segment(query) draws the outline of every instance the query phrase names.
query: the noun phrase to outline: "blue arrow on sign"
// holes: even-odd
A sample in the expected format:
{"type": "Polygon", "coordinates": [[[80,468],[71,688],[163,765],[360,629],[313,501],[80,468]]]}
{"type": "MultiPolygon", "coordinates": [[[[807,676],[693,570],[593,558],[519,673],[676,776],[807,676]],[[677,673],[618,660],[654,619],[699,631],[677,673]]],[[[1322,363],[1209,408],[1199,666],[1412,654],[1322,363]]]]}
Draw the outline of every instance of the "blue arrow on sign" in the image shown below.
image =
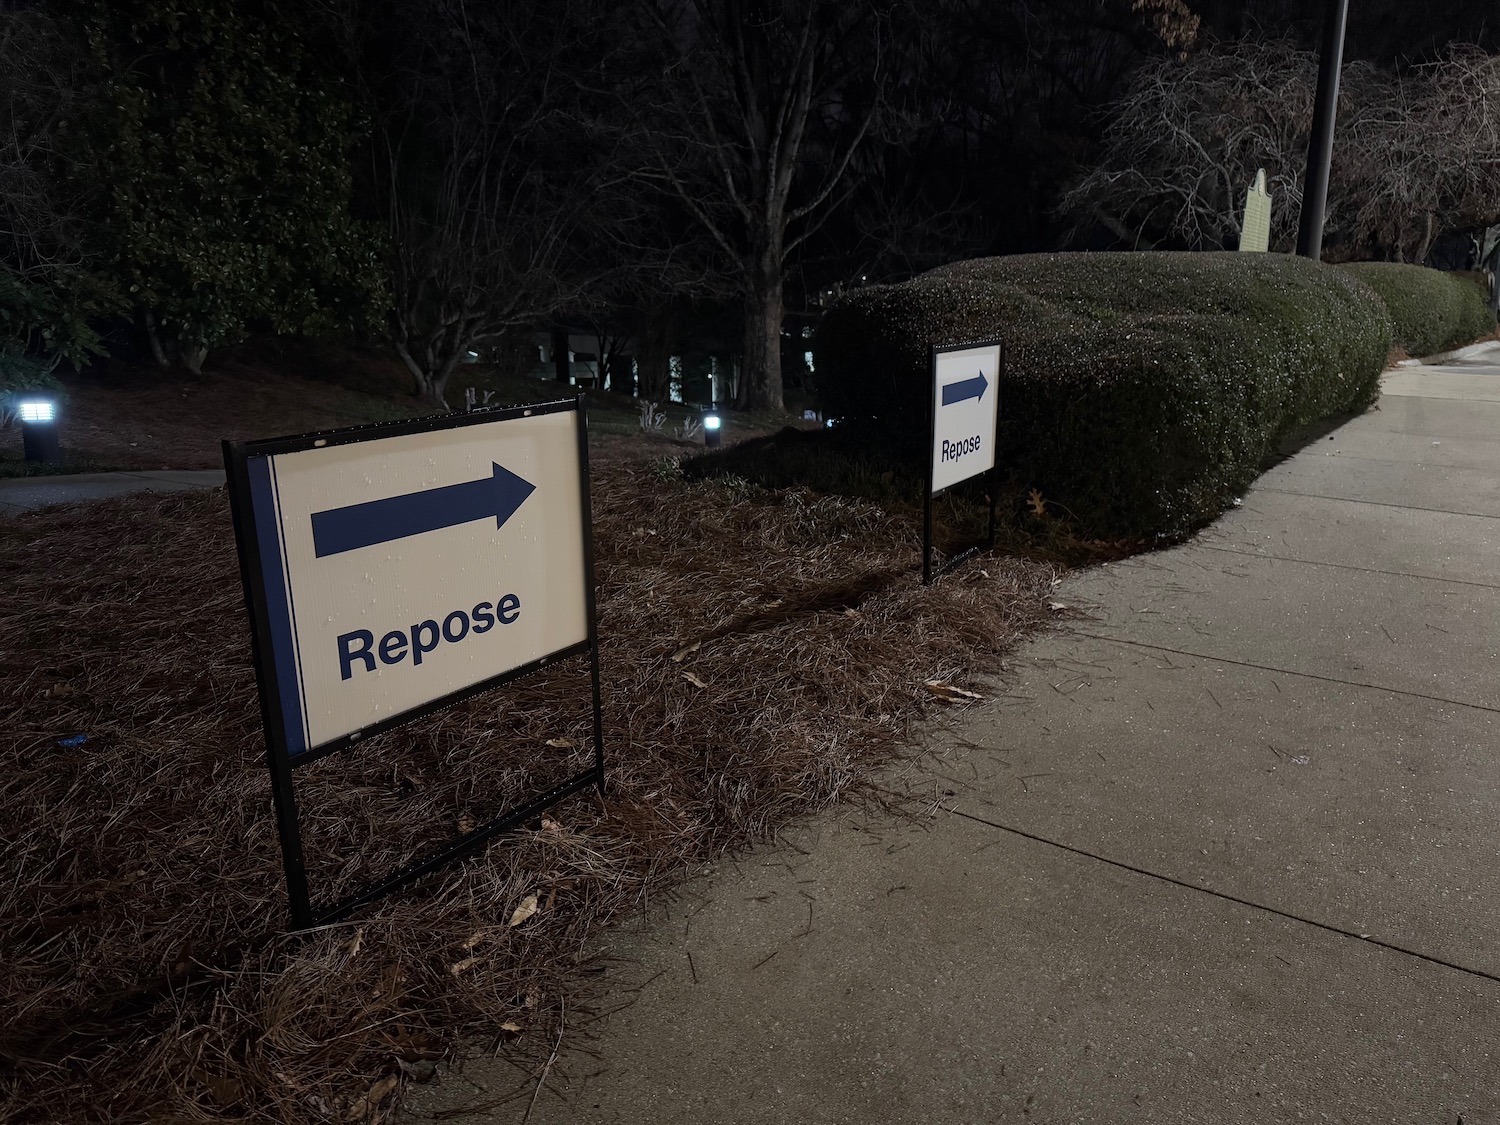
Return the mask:
{"type": "Polygon", "coordinates": [[[942,389],[942,404],[946,406],[972,399],[981,400],[988,386],[988,381],[982,372],[978,376],[945,385],[942,389]]]}
{"type": "Polygon", "coordinates": [[[494,462],[489,477],[311,514],[316,557],[323,557],[483,519],[494,517],[497,529],[509,520],[537,487],[494,462]]]}

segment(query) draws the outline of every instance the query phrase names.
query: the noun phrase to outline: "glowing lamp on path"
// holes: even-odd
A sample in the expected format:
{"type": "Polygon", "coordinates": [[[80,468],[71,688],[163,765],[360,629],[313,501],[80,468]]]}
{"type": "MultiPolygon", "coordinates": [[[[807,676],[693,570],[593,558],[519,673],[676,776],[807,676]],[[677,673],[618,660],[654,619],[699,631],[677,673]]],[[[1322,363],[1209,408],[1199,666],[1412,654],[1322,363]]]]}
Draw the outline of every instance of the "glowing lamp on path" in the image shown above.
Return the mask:
{"type": "Polygon", "coordinates": [[[717,413],[708,413],[703,416],[703,424],[705,443],[705,448],[715,448],[720,447],[722,419],[717,413]]]}
{"type": "Polygon", "coordinates": [[[57,465],[61,460],[56,424],[57,406],[54,400],[38,398],[22,398],[16,405],[17,415],[21,425],[25,461],[57,465]]]}
{"type": "Polygon", "coordinates": [[[50,423],[56,420],[56,404],[49,400],[23,400],[18,405],[19,417],[22,422],[35,423],[50,423]]]}

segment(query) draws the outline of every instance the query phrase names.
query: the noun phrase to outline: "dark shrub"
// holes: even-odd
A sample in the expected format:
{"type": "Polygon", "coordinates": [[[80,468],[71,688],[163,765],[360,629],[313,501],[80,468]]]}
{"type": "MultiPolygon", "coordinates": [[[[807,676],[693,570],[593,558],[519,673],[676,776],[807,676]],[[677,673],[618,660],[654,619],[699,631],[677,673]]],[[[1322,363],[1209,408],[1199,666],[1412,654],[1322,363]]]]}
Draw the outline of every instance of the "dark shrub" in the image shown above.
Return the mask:
{"type": "Polygon", "coordinates": [[[1496,321],[1488,306],[1486,290],[1469,275],[1454,274],[1409,264],[1372,262],[1351,264],[1341,267],[1371,287],[1385,303],[1393,321],[1395,342],[1413,356],[1431,355],[1466,344],[1495,331],[1496,321]]]}
{"type": "Polygon", "coordinates": [[[928,348],[996,336],[1007,341],[1007,367],[1001,382],[1001,456],[1007,468],[1098,535],[1178,535],[1214,517],[1255,478],[1277,443],[1289,433],[1322,418],[1366,407],[1373,399],[1391,340],[1390,318],[1372,291],[1337,269],[1282,255],[1114,253],[1023,256],[974,260],[943,267],[903,284],[855,291],[829,311],[815,339],[815,372],[824,406],[830,416],[875,420],[893,449],[919,459],[925,450],[930,382],[928,348]]]}

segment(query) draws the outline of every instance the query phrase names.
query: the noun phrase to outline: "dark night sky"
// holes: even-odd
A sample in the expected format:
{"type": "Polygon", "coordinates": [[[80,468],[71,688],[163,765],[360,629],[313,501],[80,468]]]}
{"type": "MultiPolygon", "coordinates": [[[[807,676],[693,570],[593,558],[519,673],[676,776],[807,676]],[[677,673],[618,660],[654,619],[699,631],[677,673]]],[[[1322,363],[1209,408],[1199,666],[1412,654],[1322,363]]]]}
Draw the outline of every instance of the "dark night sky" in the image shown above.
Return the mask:
{"type": "MultiPolygon", "coordinates": [[[[1345,57],[1410,62],[1429,59],[1449,42],[1477,42],[1491,49],[1500,49],[1500,4],[1490,0],[1349,0],[1349,21],[1345,57]]],[[[1267,31],[1289,30],[1311,47],[1319,40],[1326,8],[1323,0],[1200,0],[1189,5],[1204,16],[1205,25],[1221,36],[1233,37],[1258,24],[1267,31]]]]}

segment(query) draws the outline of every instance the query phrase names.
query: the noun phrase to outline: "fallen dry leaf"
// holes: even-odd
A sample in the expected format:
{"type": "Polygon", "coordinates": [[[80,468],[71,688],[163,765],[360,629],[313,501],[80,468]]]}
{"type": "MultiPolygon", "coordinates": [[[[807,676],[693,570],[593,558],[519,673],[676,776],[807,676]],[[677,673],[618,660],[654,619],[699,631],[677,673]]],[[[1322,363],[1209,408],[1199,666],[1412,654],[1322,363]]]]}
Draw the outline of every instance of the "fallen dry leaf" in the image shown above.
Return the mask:
{"type": "Polygon", "coordinates": [[[456,977],[479,962],[480,958],[476,956],[472,956],[463,959],[450,966],[450,974],[456,977]]]}
{"type": "Polygon", "coordinates": [[[680,663],[690,654],[697,651],[701,648],[702,641],[695,641],[674,653],[670,659],[675,663],[680,663]]]}
{"type": "Polygon", "coordinates": [[[365,1093],[351,1105],[345,1116],[345,1122],[355,1122],[365,1120],[373,1114],[382,1100],[399,1085],[399,1079],[394,1075],[389,1075],[373,1084],[365,1093]]]}
{"type": "Polygon", "coordinates": [[[576,745],[572,740],[563,738],[557,739],[548,739],[546,745],[553,748],[572,748],[576,745]]]}
{"type": "Polygon", "coordinates": [[[563,829],[560,823],[545,815],[542,816],[541,823],[542,829],[547,832],[556,833],[561,833],[563,829]]]}
{"type": "Polygon", "coordinates": [[[1050,611],[1057,612],[1062,612],[1069,607],[1065,604],[1060,602],[1052,601],[1047,604],[1050,611]]]}
{"type": "Polygon", "coordinates": [[[925,682],[924,686],[936,697],[945,702],[966,702],[979,700],[983,698],[980,694],[961,688],[945,681],[931,680],[925,682]]]}
{"type": "Polygon", "coordinates": [[[348,957],[352,958],[357,955],[362,947],[366,927],[362,926],[357,929],[350,942],[347,953],[348,957]]]}
{"type": "Polygon", "coordinates": [[[462,947],[467,951],[471,950],[481,942],[484,938],[484,930],[474,932],[464,943],[462,947]]]}
{"type": "Polygon", "coordinates": [[[508,924],[511,928],[518,926],[536,914],[539,910],[537,893],[531,893],[525,897],[512,913],[508,924]]]}
{"type": "Polygon", "coordinates": [[[706,689],[708,685],[701,679],[692,672],[684,672],[682,677],[699,689],[706,689]]]}
{"type": "Polygon", "coordinates": [[[1032,488],[1028,494],[1027,502],[1031,509],[1032,513],[1037,516],[1046,516],[1046,502],[1042,494],[1039,490],[1032,488]]]}
{"type": "Polygon", "coordinates": [[[467,834],[473,831],[478,824],[469,814],[463,814],[458,821],[458,827],[461,834],[467,834]]]}
{"type": "Polygon", "coordinates": [[[507,1020],[500,1025],[500,1031],[512,1034],[520,1034],[523,1030],[521,1026],[514,1021],[507,1020]]]}

